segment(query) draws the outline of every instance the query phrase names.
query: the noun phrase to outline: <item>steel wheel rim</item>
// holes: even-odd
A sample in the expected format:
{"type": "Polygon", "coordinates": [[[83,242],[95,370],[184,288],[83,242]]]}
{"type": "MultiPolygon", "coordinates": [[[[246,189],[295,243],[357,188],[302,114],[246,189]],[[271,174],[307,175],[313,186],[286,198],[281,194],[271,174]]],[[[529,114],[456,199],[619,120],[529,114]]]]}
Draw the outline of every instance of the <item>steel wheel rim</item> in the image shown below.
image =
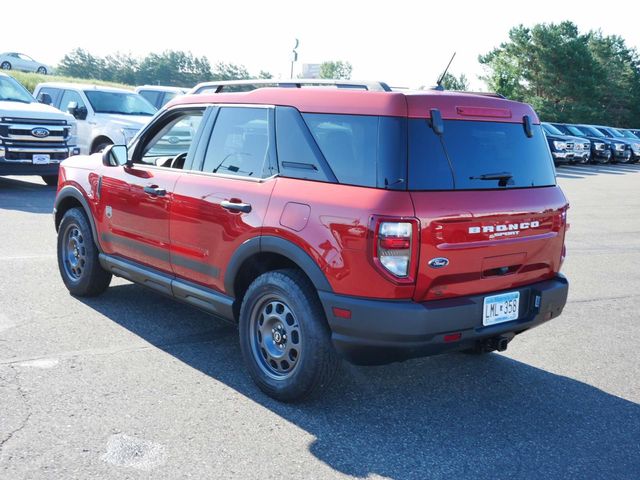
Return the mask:
{"type": "Polygon", "coordinates": [[[78,225],[74,224],[70,224],[66,229],[64,233],[62,245],[62,261],[66,275],[70,279],[74,281],[80,280],[86,268],[87,252],[86,240],[78,225]]]}
{"type": "Polygon", "coordinates": [[[250,319],[250,333],[251,351],[255,361],[262,372],[272,379],[281,380],[291,377],[297,368],[301,360],[302,334],[298,321],[295,314],[283,299],[275,295],[268,295],[261,298],[252,309],[250,319]]]}

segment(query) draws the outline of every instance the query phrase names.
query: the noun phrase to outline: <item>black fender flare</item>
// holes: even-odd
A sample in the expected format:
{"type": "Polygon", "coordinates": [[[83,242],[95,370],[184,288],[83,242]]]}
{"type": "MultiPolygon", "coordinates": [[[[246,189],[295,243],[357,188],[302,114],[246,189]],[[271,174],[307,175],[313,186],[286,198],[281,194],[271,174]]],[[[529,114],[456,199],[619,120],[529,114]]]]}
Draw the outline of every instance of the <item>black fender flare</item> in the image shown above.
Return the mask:
{"type": "MultiPolygon", "coordinates": [[[[88,202],[80,190],[76,186],[67,185],[60,190],[57,195],[54,204],[53,212],[56,231],[57,231],[59,226],[58,215],[58,211],[61,204],[68,198],[72,198],[80,203],[90,224],[94,241],[99,252],[102,252],[97,233],[97,230],[90,206],[88,202]]],[[[62,219],[60,216],[60,222],[62,219]]]]}
{"type": "Polygon", "coordinates": [[[225,293],[235,298],[234,283],[237,275],[244,262],[250,257],[258,253],[273,253],[278,254],[294,262],[307,276],[318,291],[323,291],[332,292],[333,290],[325,275],[315,261],[302,248],[290,241],[274,236],[258,236],[245,241],[234,253],[226,268],[224,280],[225,293]]]}

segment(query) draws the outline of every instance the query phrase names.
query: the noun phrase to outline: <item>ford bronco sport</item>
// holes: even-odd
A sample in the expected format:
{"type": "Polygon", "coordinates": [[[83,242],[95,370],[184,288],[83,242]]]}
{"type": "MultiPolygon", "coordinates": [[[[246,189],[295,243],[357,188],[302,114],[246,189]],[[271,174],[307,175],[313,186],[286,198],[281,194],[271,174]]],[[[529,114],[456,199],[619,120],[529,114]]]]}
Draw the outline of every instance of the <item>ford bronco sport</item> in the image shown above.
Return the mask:
{"type": "Polygon", "coordinates": [[[70,293],[80,296],[98,295],[108,287],[112,275],[124,277],[238,324],[241,350],[249,372],[261,390],[282,401],[300,400],[329,383],[341,357],[359,364],[375,364],[450,351],[502,351],[515,336],[558,316],[565,305],[569,283],[559,272],[564,259],[567,201],[555,180],[553,163],[538,117],[528,105],[491,96],[437,91],[395,92],[382,83],[363,88],[258,88],[248,92],[187,95],[168,104],[128,147],[117,144],[89,157],[75,157],[63,163],[54,212],[60,274],[70,293]],[[171,142],[174,132],[192,129],[190,146],[171,142]]]}

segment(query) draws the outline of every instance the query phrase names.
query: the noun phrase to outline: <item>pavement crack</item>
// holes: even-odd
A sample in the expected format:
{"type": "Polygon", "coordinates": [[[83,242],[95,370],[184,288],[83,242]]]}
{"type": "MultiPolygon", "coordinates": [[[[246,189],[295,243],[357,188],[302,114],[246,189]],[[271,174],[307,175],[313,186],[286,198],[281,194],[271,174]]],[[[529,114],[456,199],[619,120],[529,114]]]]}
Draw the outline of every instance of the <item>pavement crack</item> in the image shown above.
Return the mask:
{"type": "Polygon", "coordinates": [[[13,365],[9,365],[9,367],[14,373],[14,377],[13,381],[8,383],[15,383],[18,393],[22,399],[27,411],[26,415],[17,427],[11,431],[2,439],[0,439],[0,455],[1,455],[4,447],[14,436],[26,427],[32,415],[32,409],[26,393],[21,385],[18,370],[13,365]]]}

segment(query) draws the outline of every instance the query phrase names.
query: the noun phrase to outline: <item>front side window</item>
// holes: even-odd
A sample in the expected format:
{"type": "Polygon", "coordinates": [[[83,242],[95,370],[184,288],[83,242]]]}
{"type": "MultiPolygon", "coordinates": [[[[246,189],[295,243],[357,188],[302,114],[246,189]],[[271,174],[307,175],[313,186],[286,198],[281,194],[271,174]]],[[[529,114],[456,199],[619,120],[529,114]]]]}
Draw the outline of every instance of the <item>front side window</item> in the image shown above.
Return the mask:
{"type": "Polygon", "coordinates": [[[203,117],[203,109],[185,111],[168,117],[152,132],[150,137],[142,139],[140,162],[160,166],[175,168],[183,168],[188,155],[192,148],[192,144],[203,117]]]}
{"type": "Polygon", "coordinates": [[[84,102],[81,97],[80,94],[75,91],[69,90],[65,90],[62,96],[60,103],[60,110],[67,111],[70,103],[75,102],[77,105],[77,107],[84,108],[86,107],[84,102]]]}
{"type": "Polygon", "coordinates": [[[133,93],[110,91],[90,90],[86,90],[85,93],[93,109],[97,113],[103,113],[129,115],[136,115],[151,116],[158,110],[139,94],[133,93]]]}
{"type": "Polygon", "coordinates": [[[263,108],[222,107],[219,111],[206,152],[203,167],[203,172],[258,178],[263,178],[268,175],[265,165],[267,164],[269,147],[269,109],[263,108]]]}

